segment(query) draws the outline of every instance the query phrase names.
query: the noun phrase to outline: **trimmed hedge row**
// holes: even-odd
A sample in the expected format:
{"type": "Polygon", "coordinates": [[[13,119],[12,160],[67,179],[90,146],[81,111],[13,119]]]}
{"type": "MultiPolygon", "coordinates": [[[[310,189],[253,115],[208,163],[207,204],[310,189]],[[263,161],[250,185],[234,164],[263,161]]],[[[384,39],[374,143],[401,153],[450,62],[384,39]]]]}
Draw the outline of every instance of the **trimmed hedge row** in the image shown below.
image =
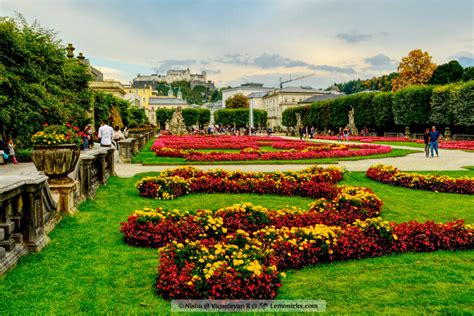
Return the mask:
{"type": "MultiPolygon", "coordinates": [[[[234,126],[238,128],[243,127],[247,127],[249,123],[249,109],[221,109],[214,112],[215,122],[220,125],[227,126],[234,126]]],[[[259,123],[261,127],[266,127],[267,117],[267,112],[263,110],[258,110],[254,109],[254,126],[258,127],[259,123]]]]}
{"type": "MultiPolygon", "coordinates": [[[[199,108],[200,109],[190,108],[184,108],[182,111],[184,121],[186,126],[191,126],[196,124],[198,121],[200,125],[204,125],[209,123],[211,114],[209,109],[199,108]]],[[[170,120],[172,116],[176,109],[159,108],[156,112],[157,123],[159,124],[162,129],[164,129],[166,122],[170,120]]]]}
{"type": "Polygon", "coordinates": [[[454,125],[458,131],[467,132],[474,131],[474,80],[466,82],[441,86],[412,86],[402,89],[397,92],[365,93],[359,93],[331,100],[313,103],[312,105],[287,109],[283,113],[283,126],[296,126],[296,113],[300,113],[304,125],[316,127],[320,130],[329,129],[335,130],[348,124],[348,112],[352,106],[355,110],[355,124],[359,127],[370,127],[381,131],[400,130],[406,126],[417,128],[422,128],[430,124],[436,124],[440,126],[447,126],[454,125]]]}

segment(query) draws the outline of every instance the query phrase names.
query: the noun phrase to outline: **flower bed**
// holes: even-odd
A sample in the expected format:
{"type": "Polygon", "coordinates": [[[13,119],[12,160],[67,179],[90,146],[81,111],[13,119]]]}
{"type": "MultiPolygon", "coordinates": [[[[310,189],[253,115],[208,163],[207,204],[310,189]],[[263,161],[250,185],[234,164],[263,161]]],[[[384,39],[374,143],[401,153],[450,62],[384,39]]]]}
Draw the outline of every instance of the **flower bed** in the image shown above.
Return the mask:
{"type": "Polygon", "coordinates": [[[165,298],[268,299],[275,297],[285,275],[283,271],[320,263],[380,256],[388,254],[412,251],[457,250],[472,249],[474,245],[473,228],[460,220],[444,224],[429,221],[425,223],[410,222],[397,224],[392,222],[383,221],[380,217],[382,203],[373,192],[366,188],[342,186],[336,186],[336,182],[342,179],[342,172],[336,169],[312,168],[301,172],[279,173],[274,174],[215,171],[206,172],[191,168],[180,168],[163,172],[159,180],[146,178],[136,184],[141,194],[150,197],[172,198],[192,192],[250,192],[286,195],[304,195],[318,197],[307,210],[292,208],[272,210],[246,203],[223,208],[216,211],[198,210],[194,214],[177,210],[147,209],[134,212],[122,226],[121,230],[127,243],[133,245],[159,248],[159,267],[156,285],[157,292],[165,298]],[[317,194],[301,187],[313,187],[325,184],[329,190],[316,190],[317,194]],[[170,188],[168,197],[163,196],[170,188]]]}
{"type": "Polygon", "coordinates": [[[465,177],[461,178],[452,178],[447,176],[431,175],[425,175],[413,173],[405,173],[392,166],[388,166],[380,164],[370,167],[367,171],[366,176],[377,181],[389,184],[411,188],[439,192],[467,194],[474,194],[474,178],[465,177]]]}
{"type": "Polygon", "coordinates": [[[233,136],[186,136],[182,137],[170,136],[164,136],[157,139],[151,148],[159,157],[171,157],[184,158],[189,161],[237,161],[260,160],[293,160],[327,158],[332,158],[355,157],[389,153],[392,149],[388,146],[378,145],[353,144],[349,145],[331,144],[326,144],[293,140],[288,140],[277,137],[233,136]],[[232,153],[218,151],[206,152],[196,151],[199,149],[240,149],[240,152],[232,153]],[[260,148],[264,146],[270,146],[275,149],[281,149],[281,151],[265,151],[260,148]]]}
{"type": "Polygon", "coordinates": [[[274,194],[292,196],[306,196],[314,198],[333,196],[338,193],[335,184],[343,178],[343,171],[338,168],[326,168],[312,167],[298,172],[276,173],[260,173],[228,172],[223,170],[203,171],[188,167],[184,167],[162,172],[159,177],[146,177],[137,182],[136,186],[141,196],[162,199],[172,199],[190,193],[212,193],[216,192],[274,194]]]}

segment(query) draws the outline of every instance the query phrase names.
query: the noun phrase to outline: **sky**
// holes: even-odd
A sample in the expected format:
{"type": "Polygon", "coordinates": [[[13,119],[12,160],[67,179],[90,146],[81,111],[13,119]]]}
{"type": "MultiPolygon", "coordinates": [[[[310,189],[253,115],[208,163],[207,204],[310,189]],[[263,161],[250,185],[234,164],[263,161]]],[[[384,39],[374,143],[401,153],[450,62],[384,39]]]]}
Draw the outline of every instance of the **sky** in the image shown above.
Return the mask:
{"type": "Polygon", "coordinates": [[[303,85],[323,89],[336,82],[343,82],[359,78],[364,79],[396,71],[399,61],[413,49],[428,51],[437,65],[456,59],[465,67],[474,65],[474,1],[470,0],[364,0],[360,1],[320,0],[154,0],[127,0],[0,0],[0,16],[13,16],[18,12],[31,22],[36,21],[44,27],[55,30],[63,44],[72,43],[76,48],[75,53],[83,52],[93,65],[101,70],[107,78],[129,83],[138,74],[164,73],[169,69],[184,69],[189,67],[193,73],[205,70],[218,87],[234,86],[247,82],[259,82],[271,87],[278,87],[279,81],[309,74],[314,75],[290,84],[296,86],[303,85]]]}

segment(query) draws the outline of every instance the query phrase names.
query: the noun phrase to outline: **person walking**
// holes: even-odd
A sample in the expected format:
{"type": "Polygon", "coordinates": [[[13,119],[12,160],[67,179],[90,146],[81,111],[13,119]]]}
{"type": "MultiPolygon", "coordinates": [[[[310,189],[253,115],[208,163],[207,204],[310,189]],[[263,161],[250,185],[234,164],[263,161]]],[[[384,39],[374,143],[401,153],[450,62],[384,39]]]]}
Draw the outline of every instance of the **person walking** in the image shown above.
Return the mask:
{"type": "Polygon", "coordinates": [[[98,137],[100,141],[100,146],[103,147],[111,147],[113,138],[114,132],[113,128],[108,125],[106,121],[102,121],[102,125],[99,129],[98,133],[98,137]]]}
{"type": "Polygon", "coordinates": [[[439,132],[440,131],[437,131],[435,126],[432,126],[432,128],[430,132],[430,144],[431,154],[431,158],[434,158],[434,151],[436,151],[436,157],[439,158],[438,147],[438,140],[441,135],[439,132]]]}
{"type": "Polygon", "coordinates": [[[12,139],[9,139],[8,144],[9,158],[10,156],[11,161],[15,164],[19,164],[15,156],[15,151],[13,141],[12,139]]]}
{"type": "Polygon", "coordinates": [[[339,139],[339,142],[342,142],[343,140],[343,131],[341,127],[340,126],[338,135],[339,139]]]}
{"type": "Polygon", "coordinates": [[[427,127],[423,135],[424,143],[424,149],[426,158],[429,158],[430,144],[430,129],[428,128],[427,127]]]}

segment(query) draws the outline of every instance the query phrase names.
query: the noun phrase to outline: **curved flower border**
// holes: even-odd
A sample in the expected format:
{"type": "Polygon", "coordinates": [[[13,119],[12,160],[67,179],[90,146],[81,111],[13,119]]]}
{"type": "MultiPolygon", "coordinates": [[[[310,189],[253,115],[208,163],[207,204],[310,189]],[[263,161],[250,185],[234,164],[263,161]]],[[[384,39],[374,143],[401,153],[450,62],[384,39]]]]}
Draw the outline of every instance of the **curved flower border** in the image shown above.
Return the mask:
{"type": "Polygon", "coordinates": [[[468,177],[454,178],[446,176],[436,175],[425,175],[414,173],[405,173],[392,166],[379,164],[370,167],[366,172],[366,176],[378,182],[415,189],[439,192],[467,194],[474,194],[474,178],[468,177]]]}
{"type": "Polygon", "coordinates": [[[127,244],[159,248],[160,262],[156,285],[157,292],[165,298],[185,298],[244,299],[275,298],[285,276],[283,271],[320,263],[381,256],[388,254],[415,251],[422,252],[438,250],[462,250],[474,248],[473,227],[460,220],[443,224],[430,221],[423,223],[414,222],[398,223],[383,221],[380,216],[382,203],[373,192],[366,188],[342,186],[334,184],[342,178],[342,171],[335,169],[314,168],[300,172],[270,174],[215,171],[206,172],[191,168],[180,168],[163,172],[155,190],[143,190],[142,184],[156,184],[154,179],[144,179],[136,184],[141,194],[150,197],[156,197],[176,185],[182,194],[194,192],[248,192],[249,185],[273,180],[278,183],[279,192],[269,188],[278,186],[273,181],[272,186],[261,187],[257,185],[254,192],[289,195],[305,193],[281,184],[286,182],[295,184],[297,179],[309,186],[326,185],[332,189],[313,192],[308,195],[317,198],[310,206],[309,210],[294,208],[272,210],[246,203],[220,209],[214,212],[209,210],[199,210],[194,214],[178,210],[148,209],[135,211],[122,226],[121,231],[127,244]],[[223,184],[215,179],[224,179],[223,184]]]}
{"type": "Polygon", "coordinates": [[[163,157],[171,157],[184,158],[189,161],[236,161],[259,160],[293,160],[327,158],[338,158],[367,156],[388,153],[392,151],[391,147],[382,145],[354,144],[327,144],[285,139],[278,137],[234,136],[186,136],[182,137],[174,136],[159,136],[151,148],[155,152],[156,156],[163,157]],[[196,151],[203,149],[240,149],[240,153],[228,153],[220,151],[204,152],[196,151]],[[266,151],[261,149],[262,146],[270,146],[275,149],[280,149],[280,151],[266,151]]]}

